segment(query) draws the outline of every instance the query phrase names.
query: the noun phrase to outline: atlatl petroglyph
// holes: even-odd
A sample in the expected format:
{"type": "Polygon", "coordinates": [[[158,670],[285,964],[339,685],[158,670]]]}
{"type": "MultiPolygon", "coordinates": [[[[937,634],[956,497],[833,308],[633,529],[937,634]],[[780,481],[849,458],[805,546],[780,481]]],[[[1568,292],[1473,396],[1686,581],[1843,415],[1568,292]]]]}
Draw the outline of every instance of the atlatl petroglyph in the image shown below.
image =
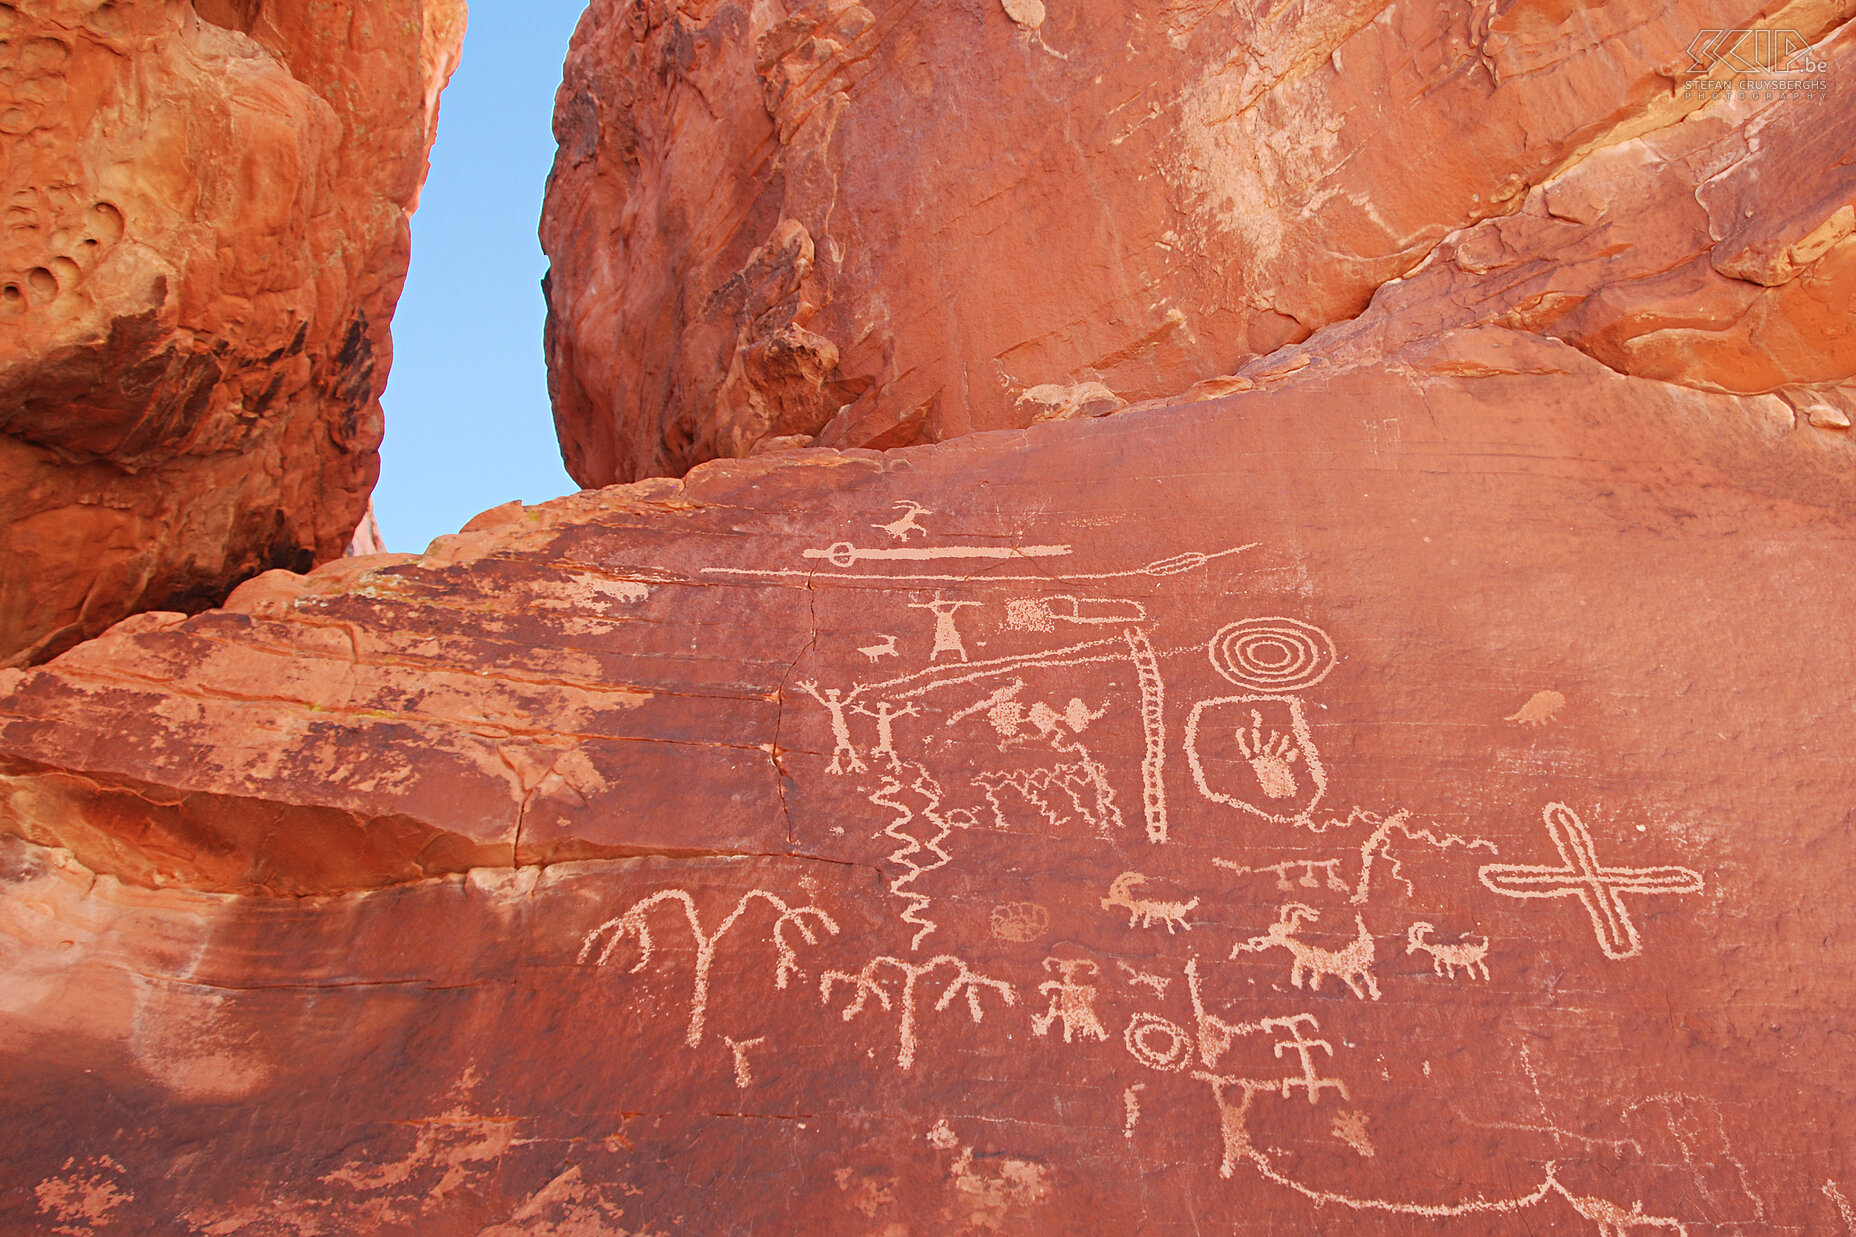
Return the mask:
{"type": "Polygon", "coordinates": [[[1128,927],[1134,927],[1138,921],[1141,927],[1152,928],[1156,919],[1164,924],[1170,935],[1176,927],[1190,931],[1191,925],[1185,918],[1200,902],[1196,896],[1187,901],[1160,901],[1136,898],[1132,892],[1135,887],[1146,882],[1148,878],[1138,871],[1122,872],[1112,883],[1107,894],[1099,901],[1103,909],[1125,909],[1129,911],[1128,927]]]}
{"type": "Polygon", "coordinates": [[[819,943],[812,923],[835,935],[839,930],[833,918],[812,904],[794,907],[775,894],[759,889],[749,890],[710,935],[704,934],[692,894],[682,889],[665,889],[640,900],[620,915],[606,921],[586,934],[576,960],[584,963],[603,934],[611,933],[595,964],[603,967],[623,940],[636,938],[640,955],[629,971],[636,973],[647,967],[654,953],[654,943],[647,917],[652,908],[671,901],[681,905],[696,946],[693,993],[686,1042],[691,1048],[699,1045],[703,1037],[709,994],[710,975],[717,945],[742,917],[752,902],[758,899],[780,912],[771,931],[777,954],[775,988],[784,989],[798,969],[796,952],[784,935],[789,926],[797,929],[809,945],[819,943]]]}
{"type": "Polygon", "coordinates": [[[1099,964],[1089,959],[1067,959],[1047,956],[1043,964],[1046,970],[1057,970],[1059,977],[1039,984],[1038,992],[1049,997],[1049,1006],[1046,1012],[1032,1018],[1033,1033],[1040,1037],[1047,1035],[1054,1023],[1061,1021],[1064,1043],[1070,1043],[1074,1037],[1082,1039],[1106,1040],[1108,1034],[1093,1009],[1098,991],[1091,981],[1100,974],[1099,964]]]}
{"type": "Polygon", "coordinates": [[[856,974],[829,969],[821,976],[820,999],[829,1005],[834,985],[841,983],[853,985],[856,996],[844,1009],[841,1016],[847,1023],[861,1013],[872,995],[886,1012],[899,1007],[897,1066],[906,1071],[912,1068],[916,1054],[916,988],[918,981],[945,965],[955,968],[953,977],[932,1008],[937,1012],[945,1010],[963,992],[972,1021],[977,1024],[983,1020],[980,989],[992,989],[1008,1007],[1016,1002],[1016,993],[1009,983],[974,973],[962,959],[943,953],[918,964],[885,955],[873,959],[856,974]],[[893,995],[877,976],[885,966],[901,973],[903,981],[899,994],[893,995]]]}
{"type": "Polygon", "coordinates": [[[1585,907],[1601,949],[1608,958],[1620,960],[1638,956],[1644,947],[1621,894],[1684,894],[1703,891],[1703,876],[1685,867],[1609,868],[1600,865],[1589,830],[1572,810],[1562,803],[1549,803],[1542,814],[1562,863],[1559,867],[1540,865],[1485,865],[1478,875],[1487,888],[1511,898],[1530,899],[1577,896],[1585,907]]]}
{"type": "Polygon", "coordinates": [[[1319,922],[1319,912],[1302,903],[1289,903],[1280,908],[1278,920],[1264,934],[1233,946],[1231,958],[1242,952],[1260,952],[1276,948],[1286,949],[1294,959],[1291,976],[1292,985],[1300,989],[1307,977],[1309,990],[1318,990],[1322,977],[1331,975],[1341,980],[1357,997],[1378,1000],[1381,994],[1371,970],[1374,958],[1374,938],[1356,913],[1356,937],[1341,950],[1329,950],[1300,940],[1297,934],[1304,923],[1319,922]]]}
{"type": "Polygon", "coordinates": [[[1486,936],[1473,943],[1467,938],[1455,943],[1432,942],[1425,939],[1428,933],[1436,931],[1435,925],[1419,920],[1410,926],[1407,933],[1407,955],[1423,950],[1431,956],[1434,973],[1441,977],[1454,979],[1457,967],[1462,967],[1472,979],[1479,973],[1486,982],[1490,977],[1486,964],[1489,942],[1486,936]]]}

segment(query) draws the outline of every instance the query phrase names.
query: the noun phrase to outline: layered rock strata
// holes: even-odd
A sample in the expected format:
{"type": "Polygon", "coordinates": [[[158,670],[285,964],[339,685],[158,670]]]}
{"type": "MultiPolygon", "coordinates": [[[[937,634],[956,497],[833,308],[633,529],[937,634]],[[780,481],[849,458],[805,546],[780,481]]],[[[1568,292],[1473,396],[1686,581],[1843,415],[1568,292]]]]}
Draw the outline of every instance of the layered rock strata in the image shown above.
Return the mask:
{"type": "Polygon", "coordinates": [[[1844,341],[1833,366],[1794,364],[1817,327],[1847,318],[1848,290],[1799,273],[1851,232],[1847,108],[1822,91],[1786,92],[1777,110],[1721,102],[1721,82],[1803,81],[1802,63],[1832,58],[1831,78],[1846,73],[1846,50],[1808,46],[1846,21],[1852,6],[1677,2],[1626,6],[1519,4],[1456,8],[1405,2],[1302,6],[976,2],[675,5],[660,0],[593,0],[574,42],[554,121],[560,145],[541,230],[550,257],[548,354],[555,413],[569,470],[585,486],[679,472],[702,460],[797,445],[888,447],[1113,410],[1176,393],[1359,314],[1385,284],[1449,262],[1473,299],[1499,297],[1533,264],[1584,263],[1585,282],[1515,312],[1608,349],[1640,348],[1642,371],[1711,389],[1764,390],[1850,371],[1844,341]],[[1621,232],[1643,265],[1626,280],[1600,274],[1621,232]],[[1633,314],[1674,310],[1667,338],[1641,342],[1633,314]],[[1807,339],[1762,338],[1742,363],[1734,330],[1782,337],[1800,327],[1807,339]],[[1763,296],[1780,308],[1735,317],[1763,296]],[[1593,281],[1633,285],[1598,296],[1593,281]],[[1677,189],[1706,182],[1700,202],[1677,189]]]}
{"type": "Polygon", "coordinates": [[[6,219],[0,242],[0,482],[0,665],[41,661],[141,609],[192,610],[220,601],[236,582],[269,567],[303,570],[340,554],[364,511],[376,475],[391,315],[407,264],[408,224],[425,172],[440,90],[456,63],[464,25],[463,0],[396,0],[383,4],[290,5],[271,1],[37,0],[0,6],[0,135],[6,219]]]}

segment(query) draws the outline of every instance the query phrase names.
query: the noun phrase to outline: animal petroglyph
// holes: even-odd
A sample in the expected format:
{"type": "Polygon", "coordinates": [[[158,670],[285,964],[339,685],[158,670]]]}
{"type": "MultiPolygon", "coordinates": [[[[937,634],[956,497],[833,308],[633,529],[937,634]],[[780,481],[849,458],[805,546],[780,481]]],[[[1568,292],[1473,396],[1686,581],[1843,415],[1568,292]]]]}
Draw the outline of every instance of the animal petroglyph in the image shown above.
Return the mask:
{"type": "Polygon", "coordinates": [[[909,608],[930,610],[935,616],[934,641],[930,657],[931,662],[938,661],[944,653],[955,656],[962,662],[968,661],[968,656],[955,621],[956,612],[962,608],[976,606],[982,603],[967,601],[949,601],[937,596],[934,601],[926,603],[910,603],[909,608]]]}
{"type": "Polygon", "coordinates": [[[909,500],[901,500],[891,505],[895,508],[903,510],[903,515],[896,520],[886,523],[873,524],[872,527],[885,532],[891,537],[905,541],[911,533],[920,533],[925,536],[927,531],[919,522],[919,516],[932,513],[920,504],[909,500]]]}
{"type": "Polygon", "coordinates": [[[732,1053],[735,1082],[738,1089],[746,1089],[752,1085],[753,1080],[746,1051],[765,1042],[765,1036],[740,1041],[724,1036],[726,1043],[732,1053]]]}
{"type": "Polygon", "coordinates": [[[1064,1043],[1072,1043],[1073,1036],[1085,1039],[1106,1040],[1108,1034],[1093,1010],[1097,989],[1089,982],[1099,975],[1099,965],[1090,959],[1066,959],[1047,957],[1043,964],[1047,971],[1056,970],[1060,977],[1040,983],[1038,991],[1049,998],[1049,1006],[1045,1014],[1033,1016],[1032,1023],[1034,1033],[1041,1038],[1047,1034],[1055,1022],[1061,1021],[1064,1043]]]}
{"type": "Polygon", "coordinates": [[[1371,970],[1374,957],[1374,941],[1359,914],[1355,915],[1357,932],[1353,941],[1341,950],[1333,951],[1299,940],[1297,934],[1304,923],[1318,922],[1320,913],[1304,904],[1290,902],[1279,909],[1279,918],[1264,934],[1232,946],[1232,959],[1240,952],[1260,952],[1280,947],[1289,951],[1294,960],[1290,982],[1300,989],[1306,976],[1310,991],[1318,990],[1322,977],[1330,975],[1340,979],[1358,998],[1378,1000],[1381,994],[1371,970]]]}
{"type": "Polygon", "coordinates": [[[1332,639],[1318,627],[1288,617],[1245,619],[1222,627],[1207,645],[1211,663],[1220,675],[1239,686],[1274,694],[1296,692],[1323,681],[1338,662],[1332,639]]]}
{"type": "Polygon", "coordinates": [[[828,969],[821,978],[820,999],[829,1005],[835,983],[852,984],[856,995],[840,1014],[847,1023],[861,1013],[872,995],[884,1011],[899,1008],[898,1035],[899,1039],[898,1066],[905,1071],[912,1068],[916,1054],[916,988],[918,981],[943,966],[953,966],[955,974],[932,1008],[937,1012],[945,1010],[963,992],[972,1021],[977,1025],[983,1018],[980,991],[986,987],[994,991],[1008,1007],[1017,1001],[1011,984],[974,973],[962,959],[943,953],[918,964],[885,955],[873,959],[856,974],[828,969]],[[901,972],[903,982],[899,993],[893,995],[877,976],[885,966],[901,972]]]}
{"type": "Polygon", "coordinates": [[[879,643],[867,646],[860,646],[857,650],[874,663],[885,656],[899,656],[896,635],[879,635],[879,643]]]}
{"type": "MultiPolygon", "coordinates": [[[[1164,577],[1200,569],[1219,559],[1253,550],[1260,544],[1254,542],[1211,553],[1193,551],[1166,557],[1137,568],[1103,572],[1064,572],[1060,578],[1064,581],[1109,580],[1139,576],[1164,577]]],[[[761,577],[799,577],[823,579],[890,580],[970,583],[972,574],[906,574],[863,572],[839,573],[787,568],[752,568],[706,566],[701,573],[761,577]]],[[[838,543],[825,550],[805,550],[804,557],[828,559],[841,567],[853,566],[859,559],[888,558],[951,557],[919,551],[865,551],[846,543],[838,543]]],[[[1037,557],[1028,550],[1056,550],[1069,553],[1068,545],[1019,549],[994,549],[984,554],[954,548],[963,557],[1037,557]]],[[[1032,583],[1048,586],[1054,578],[1050,575],[986,575],[987,583],[1032,583]]]]}
{"type": "Polygon", "coordinates": [[[1507,716],[1503,720],[1518,722],[1531,727],[1539,727],[1549,722],[1566,703],[1565,697],[1557,691],[1544,690],[1535,693],[1515,714],[1507,716]]]}
{"type": "Polygon", "coordinates": [[[839,775],[849,772],[863,772],[867,770],[854,745],[845,712],[848,701],[838,688],[825,688],[822,693],[815,681],[800,681],[797,687],[811,696],[827,709],[833,734],[834,749],[826,772],[839,775]]]}
{"type": "Polygon", "coordinates": [[[1409,926],[1407,937],[1407,955],[1423,950],[1431,955],[1434,973],[1441,977],[1454,979],[1457,967],[1462,967],[1472,979],[1479,973],[1486,982],[1490,977],[1485,961],[1490,944],[1485,936],[1476,943],[1471,943],[1468,938],[1456,943],[1433,943],[1425,939],[1427,934],[1436,930],[1431,923],[1420,921],[1409,926]]]}
{"type": "Polygon", "coordinates": [[[595,963],[603,967],[623,940],[636,938],[640,957],[630,969],[633,974],[646,968],[654,953],[654,942],[647,916],[654,907],[668,902],[680,903],[696,946],[693,993],[686,1042],[691,1048],[700,1045],[704,1032],[711,970],[717,945],[743,916],[750,904],[758,898],[780,912],[771,931],[777,954],[775,988],[784,989],[798,969],[795,950],[784,935],[789,926],[797,929],[809,945],[819,943],[813,923],[834,935],[840,930],[834,920],[820,908],[810,905],[791,907],[777,895],[760,889],[749,890],[711,934],[704,934],[693,897],[683,889],[666,889],[639,900],[620,915],[606,921],[586,934],[576,961],[584,963],[603,934],[611,933],[595,963]]]}
{"type": "Polygon", "coordinates": [[[1276,823],[1305,824],[1326,791],[1326,775],[1313,741],[1301,699],[1284,695],[1248,695],[1209,699],[1195,704],[1188,718],[1185,739],[1189,767],[1196,787],[1203,796],[1276,823]],[[1235,751],[1235,759],[1220,755],[1220,743],[1235,751]],[[1298,762],[1307,786],[1293,771],[1298,762]]]}
{"type": "Polygon", "coordinates": [[[1185,918],[1200,902],[1196,896],[1187,901],[1159,901],[1135,898],[1132,892],[1135,887],[1146,882],[1148,878],[1136,871],[1122,872],[1111,884],[1108,893],[1100,902],[1103,909],[1127,909],[1129,913],[1128,927],[1134,927],[1138,920],[1140,927],[1151,928],[1156,919],[1164,923],[1169,934],[1173,934],[1176,927],[1190,931],[1191,925],[1185,918]]]}
{"type": "Polygon", "coordinates": [[[1073,553],[1069,545],[890,547],[859,547],[847,542],[839,542],[822,549],[807,549],[801,552],[803,558],[828,561],[839,568],[849,568],[861,561],[923,561],[973,559],[984,560],[1061,557],[1073,553]]]}
{"type": "Polygon", "coordinates": [[[1559,867],[1540,865],[1485,865],[1478,873],[1484,886],[1507,897],[1529,899],[1577,896],[1589,915],[1599,945],[1607,957],[1618,961],[1639,955],[1643,948],[1639,933],[1623,901],[1621,894],[1686,894],[1703,892],[1702,875],[1684,867],[1606,868],[1598,862],[1591,835],[1577,815],[1563,803],[1549,803],[1542,814],[1562,863],[1559,867]]]}

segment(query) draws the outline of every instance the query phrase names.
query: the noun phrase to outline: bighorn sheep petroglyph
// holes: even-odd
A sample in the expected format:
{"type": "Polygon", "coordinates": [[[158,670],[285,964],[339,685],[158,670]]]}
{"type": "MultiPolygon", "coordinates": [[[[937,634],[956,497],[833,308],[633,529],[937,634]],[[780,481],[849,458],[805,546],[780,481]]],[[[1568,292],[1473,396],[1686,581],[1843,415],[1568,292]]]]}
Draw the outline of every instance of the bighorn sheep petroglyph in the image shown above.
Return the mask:
{"type": "Polygon", "coordinates": [[[1174,932],[1175,925],[1189,931],[1191,926],[1184,917],[1200,903],[1196,896],[1185,902],[1145,900],[1133,897],[1132,892],[1135,886],[1146,883],[1147,878],[1139,872],[1129,871],[1121,874],[1113,881],[1106,896],[1100,900],[1103,909],[1124,908],[1130,911],[1129,926],[1134,927],[1138,919],[1141,927],[1152,927],[1156,918],[1165,924],[1170,935],[1174,932]]]}
{"type": "Polygon", "coordinates": [[[1423,950],[1431,955],[1434,973],[1441,977],[1454,978],[1457,966],[1465,968],[1472,979],[1479,972],[1485,982],[1491,978],[1485,962],[1489,945],[1487,937],[1480,938],[1480,943],[1471,943],[1468,938],[1453,944],[1433,943],[1424,939],[1427,933],[1437,931],[1433,924],[1420,921],[1412,924],[1408,930],[1408,955],[1423,950]]]}
{"type": "Polygon", "coordinates": [[[1355,915],[1357,934],[1355,940],[1339,951],[1328,950],[1297,939],[1296,934],[1304,922],[1318,922],[1319,912],[1302,903],[1287,903],[1279,909],[1279,918],[1265,934],[1235,945],[1230,956],[1234,959],[1239,952],[1261,952],[1278,947],[1288,950],[1294,958],[1291,981],[1298,988],[1303,987],[1304,976],[1308,977],[1309,990],[1318,990],[1322,977],[1332,975],[1339,979],[1359,998],[1378,1000],[1381,995],[1371,971],[1374,955],[1374,941],[1359,914],[1355,915]]]}

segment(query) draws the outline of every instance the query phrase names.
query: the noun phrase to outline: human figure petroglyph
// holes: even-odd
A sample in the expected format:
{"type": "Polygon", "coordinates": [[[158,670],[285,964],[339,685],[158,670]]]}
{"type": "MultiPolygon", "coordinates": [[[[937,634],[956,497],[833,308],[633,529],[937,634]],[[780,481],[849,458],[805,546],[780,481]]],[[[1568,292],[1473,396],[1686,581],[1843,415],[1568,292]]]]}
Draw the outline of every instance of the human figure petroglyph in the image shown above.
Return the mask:
{"type": "Polygon", "coordinates": [[[1294,960],[1290,982],[1299,989],[1307,977],[1310,991],[1318,990],[1321,979],[1328,974],[1338,978],[1359,998],[1378,1000],[1381,995],[1371,970],[1374,957],[1374,941],[1359,914],[1355,915],[1357,931],[1354,941],[1336,952],[1299,940],[1297,934],[1304,923],[1319,922],[1319,912],[1302,903],[1288,903],[1279,909],[1279,918],[1264,934],[1233,946],[1231,959],[1241,952],[1261,952],[1280,947],[1289,951],[1294,960]]]}
{"type": "Polygon", "coordinates": [[[635,936],[639,949],[639,959],[629,970],[635,974],[646,967],[654,954],[654,942],[646,915],[653,908],[668,901],[681,904],[696,947],[694,986],[686,1044],[692,1048],[700,1045],[704,1032],[711,970],[717,945],[737,923],[754,900],[759,899],[780,912],[771,932],[777,952],[775,987],[783,990],[798,969],[795,950],[785,937],[786,928],[795,926],[808,944],[817,944],[819,939],[809,919],[834,936],[839,930],[836,922],[815,905],[791,906],[777,895],[757,888],[742,895],[732,912],[709,935],[704,934],[693,897],[683,889],[666,889],[639,900],[620,915],[606,921],[586,934],[576,961],[584,963],[602,934],[611,933],[595,964],[603,967],[623,940],[635,936]]]}
{"type": "Polygon", "coordinates": [[[970,601],[948,601],[937,595],[934,601],[926,603],[910,603],[908,608],[930,610],[935,616],[935,632],[930,661],[936,663],[944,653],[956,656],[962,663],[967,662],[969,658],[955,621],[955,615],[959,609],[976,606],[982,603],[970,601]]]}
{"type": "Polygon", "coordinates": [[[1434,973],[1441,977],[1454,979],[1457,967],[1463,967],[1472,980],[1478,972],[1484,981],[1490,980],[1490,975],[1485,961],[1490,943],[1485,935],[1473,944],[1468,937],[1456,943],[1434,943],[1424,939],[1428,933],[1436,931],[1435,925],[1420,920],[1412,924],[1407,931],[1407,955],[1423,950],[1431,955],[1434,973]]]}
{"type": "Polygon", "coordinates": [[[848,701],[838,688],[825,688],[822,694],[815,681],[799,681],[796,686],[811,696],[827,709],[834,738],[834,749],[826,772],[839,775],[849,772],[866,772],[868,767],[862,762],[854,745],[845,712],[848,701]]]}
{"type": "Polygon", "coordinates": [[[892,504],[892,507],[903,510],[903,515],[896,520],[886,523],[873,524],[872,527],[886,532],[890,537],[905,541],[911,533],[920,533],[926,537],[927,531],[919,522],[919,517],[926,514],[933,514],[927,508],[911,500],[901,500],[892,504]]]}
{"type": "Polygon", "coordinates": [[[897,636],[885,634],[878,637],[879,643],[867,646],[860,646],[857,650],[874,663],[884,656],[899,656],[897,645],[897,636]]]}
{"type": "Polygon", "coordinates": [[[1142,928],[1152,928],[1156,919],[1164,923],[1170,936],[1176,927],[1190,931],[1191,925],[1185,918],[1200,902],[1196,896],[1187,901],[1159,901],[1135,898],[1132,891],[1136,886],[1146,883],[1147,877],[1137,871],[1122,872],[1111,884],[1107,895],[1099,900],[1103,909],[1127,909],[1129,913],[1128,927],[1134,927],[1138,921],[1142,928]]]}
{"type": "Polygon", "coordinates": [[[1703,876],[1685,867],[1607,868],[1599,863],[1589,830],[1568,805],[1550,802],[1542,815],[1562,863],[1558,868],[1544,865],[1486,865],[1479,870],[1480,881],[1490,890],[1512,898],[1529,899],[1577,896],[1584,906],[1604,955],[1616,961],[1640,955],[1643,944],[1621,894],[1683,894],[1703,892],[1703,876]]]}
{"type": "Polygon", "coordinates": [[[886,757],[892,771],[899,771],[903,764],[894,747],[893,736],[893,722],[900,717],[918,716],[921,712],[918,706],[911,704],[897,708],[889,700],[878,701],[874,709],[859,705],[851,706],[853,712],[874,718],[877,724],[878,743],[869,751],[873,759],[886,757]]]}
{"type": "Polygon", "coordinates": [[[1313,1014],[1299,1013],[1286,1017],[1263,1018],[1258,1025],[1264,1031],[1279,1030],[1287,1033],[1291,1038],[1273,1044],[1274,1055],[1279,1059],[1283,1057],[1285,1049],[1296,1052],[1302,1073],[1299,1077],[1286,1077],[1281,1080],[1281,1094],[1286,1100],[1296,1086],[1304,1089],[1309,1103],[1315,1104],[1323,1088],[1335,1089],[1343,1099],[1351,1099],[1347,1086],[1340,1080],[1321,1078],[1315,1068],[1313,1053],[1318,1048],[1333,1057],[1333,1049],[1327,1040],[1307,1038],[1303,1033],[1304,1023],[1309,1031],[1319,1030],[1319,1025],[1313,1014]]]}
{"type": "Polygon", "coordinates": [[[855,974],[830,969],[821,976],[820,999],[829,1005],[835,983],[853,984],[856,996],[844,1009],[841,1016],[847,1023],[861,1013],[872,995],[884,1011],[900,1008],[898,1067],[906,1071],[912,1068],[918,1048],[915,1029],[917,982],[943,965],[954,967],[954,976],[932,1008],[937,1012],[945,1010],[963,991],[972,1021],[977,1024],[983,1020],[980,989],[991,988],[1008,1007],[1016,1002],[1016,993],[1009,983],[974,973],[962,959],[943,953],[918,964],[886,955],[874,958],[855,974]],[[885,965],[900,971],[904,980],[900,993],[894,996],[876,976],[885,965]]]}
{"type": "Polygon", "coordinates": [[[1089,981],[1099,976],[1100,968],[1093,960],[1047,957],[1042,964],[1047,971],[1055,969],[1061,977],[1040,983],[1038,991],[1050,999],[1048,1011],[1032,1018],[1033,1032],[1040,1037],[1046,1036],[1054,1022],[1062,1021],[1064,1043],[1071,1043],[1073,1036],[1100,1041],[1106,1040],[1108,1034],[1093,1010],[1097,989],[1089,981]]]}

